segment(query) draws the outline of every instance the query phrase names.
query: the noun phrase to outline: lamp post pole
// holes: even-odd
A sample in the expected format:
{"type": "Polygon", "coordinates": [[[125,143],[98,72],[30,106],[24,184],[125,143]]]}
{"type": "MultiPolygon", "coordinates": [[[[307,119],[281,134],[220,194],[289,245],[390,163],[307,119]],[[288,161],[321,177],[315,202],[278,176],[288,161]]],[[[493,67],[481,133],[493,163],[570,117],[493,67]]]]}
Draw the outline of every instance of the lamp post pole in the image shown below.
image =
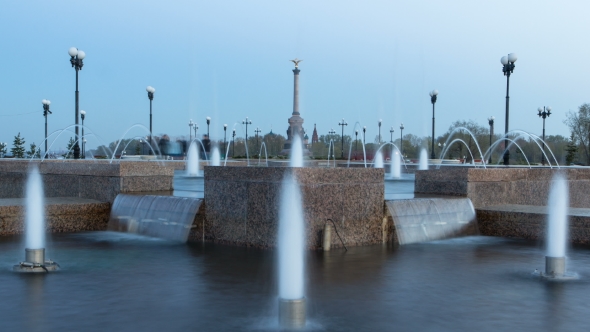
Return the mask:
{"type": "Polygon", "coordinates": [[[246,137],[245,138],[245,146],[247,149],[248,139],[248,125],[252,123],[248,118],[247,116],[242,122],[242,124],[245,124],[246,128],[245,133],[246,137]]]}
{"type": "Polygon", "coordinates": [[[490,149],[490,155],[488,160],[488,164],[491,164],[492,162],[492,151],[491,149],[494,132],[494,121],[495,117],[494,116],[490,116],[488,119],[490,127],[490,135],[489,139],[490,149]]]}
{"type": "Polygon", "coordinates": [[[207,137],[210,138],[210,130],[209,132],[211,118],[208,116],[206,117],[207,129],[207,137]]]}
{"type": "Polygon", "coordinates": [[[341,159],[344,159],[344,139],[343,132],[344,126],[347,126],[347,124],[343,118],[342,121],[338,124],[342,127],[341,144],[341,159]]]}
{"type": "Polygon", "coordinates": [[[392,125],[390,129],[390,142],[393,143],[393,134],[394,130],[392,125]]]}
{"type": "Polygon", "coordinates": [[[355,161],[358,154],[358,130],[355,130],[355,161]]]}
{"type": "Polygon", "coordinates": [[[544,167],[545,163],[545,119],[551,115],[551,107],[546,107],[544,106],[543,108],[539,107],[538,110],[538,116],[543,118],[543,124],[542,141],[543,139],[542,146],[542,164],[544,167]]]}
{"type": "Polygon", "coordinates": [[[402,156],[403,159],[403,131],[405,128],[403,124],[404,123],[401,123],[400,128],[400,153],[402,156]]]}
{"type": "Polygon", "coordinates": [[[193,125],[192,119],[190,119],[188,124],[189,128],[189,141],[192,142],[192,130],[193,130],[192,128],[194,124],[193,125]]]}
{"type": "Polygon", "coordinates": [[[234,158],[235,154],[235,139],[236,133],[235,129],[233,129],[232,140],[232,158],[234,158]]]}
{"type": "Polygon", "coordinates": [[[379,119],[378,124],[378,143],[379,141],[378,145],[380,146],[382,141],[381,138],[381,131],[382,119],[379,119]]]}
{"type": "Polygon", "coordinates": [[[224,153],[224,158],[228,158],[227,157],[225,154],[227,153],[226,151],[227,147],[226,142],[226,136],[227,124],[224,124],[224,151],[223,151],[224,153]]]}
{"type": "Polygon", "coordinates": [[[83,109],[82,111],[81,109],[80,114],[82,122],[81,124],[82,126],[82,134],[81,132],[82,138],[82,146],[81,155],[81,159],[85,159],[85,142],[86,142],[84,134],[84,122],[86,113],[83,109]]]}
{"type": "MultiPolygon", "coordinates": [[[[148,143],[150,146],[151,148],[152,140],[152,103],[154,96],[155,90],[156,89],[151,86],[147,86],[146,90],[148,94],[148,98],[150,102],[150,126],[149,130],[150,134],[149,135],[149,139],[148,143]]],[[[151,154],[151,149],[147,152],[150,154],[151,154]]]]}
{"type": "Polygon", "coordinates": [[[255,130],[256,141],[256,145],[257,149],[258,147],[259,139],[258,141],[259,133],[262,131],[257,127],[255,130]]]}
{"type": "Polygon", "coordinates": [[[438,91],[435,89],[436,90],[432,90],[429,94],[431,98],[432,107],[433,111],[432,122],[432,130],[431,149],[431,159],[435,159],[434,143],[435,137],[435,104],[437,100],[438,91]]]}
{"type": "MultiPolygon", "coordinates": [[[[366,148],[366,126],[363,126],[363,146],[365,150],[366,148]]],[[[366,156],[365,154],[363,161],[364,159],[365,161],[366,156]]]]}
{"type": "Polygon", "coordinates": [[[79,101],[78,78],[78,74],[79,70],[82,70],[83,64],[83,60],[85,57],[85,51],[79,50],[75,47],[71,47],[67,53],[71,56],[70,61],[71,65],[75,68],[76,76],[75,104],[75,134],[76,138],[74,148],[73,146],[74,154],[74,159],[80,159],[79,133],[78,122],[79,112],[79,101]]]}
{"type": "MultiPolygon", "coordinates": [[[[336,133],[333,129],[332,127],[328,133],[330,136],[330,144],[332,144],[332,156],[334,156],[335,152],[334,153],[335,147],[335,145],[333,141],[334,136],[336,133]]],[[[329,156],[328,157],[329,159],[329,156]]]]}
{"type": "Polygon", "coordinates": [[[52,103],[48,100],[44,99],[42,100],[43,108],[44,110],[43,115],[45,118],[45,156],[47,156],[47,132],[48,134],[47,125],[47,118],[48,114],[52,114],[52,112],[50,110],[50,103],[52,103]]]}
{"type": "Polygon", "coordinates": [[[197,131],[199,128],[197,123],[195,122],[193,126],[194,132],[194,136],[196,140],[197,137],[197,131]]]}
{"type": "MultiPolygon", "coordinates": [[[[514,63],[517,59],[517,55],[515,53],[511,53],[507,55],[509,56],[504,56],[500,59],[503,66],[503,74],[507,77],[506,96],[506,102],[505,113],[506,111],[505,120],[505,136],[509,131],[509,78],[515,67],[514,63]]],[[[505,150],[503,158],[504,160],[504,165],[508,167],[510,156],[508,148],[509,142],[508,137],[505,137],[505,147],[504,145],[505,150]]]]}

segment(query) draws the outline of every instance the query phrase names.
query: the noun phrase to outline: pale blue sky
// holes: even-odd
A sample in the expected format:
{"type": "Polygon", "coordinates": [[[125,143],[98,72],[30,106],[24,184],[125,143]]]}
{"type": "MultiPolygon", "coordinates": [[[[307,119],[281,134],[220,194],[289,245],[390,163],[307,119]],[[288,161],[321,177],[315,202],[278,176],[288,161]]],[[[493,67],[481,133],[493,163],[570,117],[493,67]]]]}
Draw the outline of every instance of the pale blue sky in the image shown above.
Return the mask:
{"type": "MultiPolygon", "coordinates": [[[[86,52],[85,66],[80,73],[80,108],[87,111],[86,125],[107,143],[121,137],[136,122],[149,126],[149,103],[145,89],[149,84],[156,88],[153,108],[154,134],[188,135],[188,119],[198,122],[200,135],[205,132],[205,116],[212,116],[211,132],[214,137],[223,138],[223,124],[233,125],[247,117],[251,118],[250,135],[257,126],[266,134],[271,129],[284,135],[292,108],[293,65],[288,59],[301,58],[301,114],[310,135],[315,122],[321,135],[333,128],[339,132],[338,122],[343,117],[349,124],[344,133],[351,134],[355,120],[367,126],[367,141],[377,136],[377,120],[383,119],[382,135],[389,140],[389,126],[395,126],[395,137],[399,137],[399,125],[403,121],[406,133],[429,136],[431,129],[431,106],[428,92],[435,88],[440,91],[436,109],[436,134],[442,134],[456,120],[473,120],[487,127],[487,117],[496,116],[496,133],[503,132],[506,82],[499,59],[512,51],[519,56],[511,82],[511,129],[521,129],[540,135],[543,121],[536,116],[538,106],[552,106],[553,114],[546,122],[547,134],[570,135],[563,121],[567,112],[590,100],[587,81],[590,76],[590,47],[587,42],[589,3],[584,1],[158,1],[33,1],[4,3],[0,11],[0,28],[3,32],[0,68],[0,142],[11,142],[19,130],[28,142],[40,144],[44,135],[41,99],[50,99],[53,113],[49,118],[49,133],[74,123],[75,73],[69,62],[68,49],[73,45],[86,52]]],[[[89,136],[88,147],[95,147],[99,141],[89,136]]],[[[134,129],[127,137],[146,134],[134,129]]],[[[239,136],[243,136],[242,124],[236,127],[239,136]]],[[[56,147],[66,147],[63,139],[56,147]]]]}

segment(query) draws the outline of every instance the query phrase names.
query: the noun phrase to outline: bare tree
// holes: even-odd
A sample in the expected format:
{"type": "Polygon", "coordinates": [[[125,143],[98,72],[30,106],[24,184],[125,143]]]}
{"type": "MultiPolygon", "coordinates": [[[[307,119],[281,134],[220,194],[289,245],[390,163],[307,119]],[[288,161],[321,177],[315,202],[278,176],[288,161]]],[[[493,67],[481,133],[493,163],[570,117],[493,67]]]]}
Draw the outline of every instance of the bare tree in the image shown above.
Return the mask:
{"type": "Polygon", "coordinates": [[[578,152],[580,160],[585,160],[587,165],[590,165],[590,104],[586,103],[578,107],[578,113],[569,111],[566,116],[564,123],[569,127],[574,139],[578,142],[578,152]]]}

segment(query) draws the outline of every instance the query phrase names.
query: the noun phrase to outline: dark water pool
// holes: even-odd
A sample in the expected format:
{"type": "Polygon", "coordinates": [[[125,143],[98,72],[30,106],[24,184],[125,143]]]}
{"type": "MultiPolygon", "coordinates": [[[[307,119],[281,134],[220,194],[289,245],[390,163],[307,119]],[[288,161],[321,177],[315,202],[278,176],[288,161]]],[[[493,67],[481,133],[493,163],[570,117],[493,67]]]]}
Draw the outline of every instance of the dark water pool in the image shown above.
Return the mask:
{"type": "MultiPolygon", "coordinates": [[[[92,232],[75,234],[54,234],[48,241],[47,256],[59,262],[63,270],[49,275],[24,275],[11,272],[11,266],[24,258],[22,237],[0,237],[0,331],[6,331],[258,331],[277,331],[275,251],[240,248],[208,244],[187,245],[111,232],[92,232]]],[[[309,252],[307,258],[308,330],[327,331],[583,331],[590,325],[588,298],[590,293],[590,248],[575,248],[569,252],[569,270],[579,273],[580,280],[559,283],[542,281],[530,275],[537,268],[543,268],[543,250],[537,243],[488,237],[470,237],[411,245],[395,248],[379,246],[352,248],[348,251],[309,252]]]]}

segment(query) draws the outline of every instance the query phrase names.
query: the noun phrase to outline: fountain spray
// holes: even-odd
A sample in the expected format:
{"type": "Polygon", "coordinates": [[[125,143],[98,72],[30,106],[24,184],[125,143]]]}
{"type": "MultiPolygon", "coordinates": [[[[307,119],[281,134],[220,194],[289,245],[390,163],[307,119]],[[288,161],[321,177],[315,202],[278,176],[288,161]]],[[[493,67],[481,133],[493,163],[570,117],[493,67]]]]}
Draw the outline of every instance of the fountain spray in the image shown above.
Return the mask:
{"type": "Polygon", "coordinates": [[[37,167],[34,167],[30,170],[27,182],[26,191],[25,233],[26,235],[25,261],[14,266],[13,270],[19,272],[46,272],[58,270],[59,265],[51,260],[45,260],[45,227],[44,204],[44,196],[43,192],[42,179],[37,167]]]}
{"type": "MultiPolygon", "coordinates": [[[[300,188],[294,174],[290,172],[283,178],[280,208],[278,234],[278,265],[279,287],[279,325],[285,329],[300,329],[305,327],[306,321],[306,304],[304,290],[304,266],[305,238],[305,227],[300,188]]],[[[302,167],[302,157],[301,140],[295,138],[292,146],[291,161],[292,167],[302,167]]]]}

